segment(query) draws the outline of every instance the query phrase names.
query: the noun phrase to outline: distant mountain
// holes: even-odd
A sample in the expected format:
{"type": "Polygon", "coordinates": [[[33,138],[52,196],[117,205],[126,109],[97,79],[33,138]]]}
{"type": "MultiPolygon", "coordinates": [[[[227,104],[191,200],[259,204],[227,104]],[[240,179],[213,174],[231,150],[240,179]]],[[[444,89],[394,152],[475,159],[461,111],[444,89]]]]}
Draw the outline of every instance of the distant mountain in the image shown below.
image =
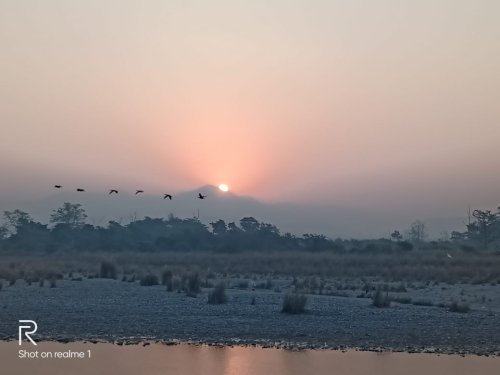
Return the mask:
{"type": "MultiPolygon", "coordinates": [[[[136,195],[132,192],[121,191],[117,194],[109,195],[107,191],[99,193],[90,191],[81,193],[74,191],[60,190],[40,199],[0,205],[0,211],[19,208],[29,212],[38,220],[48,222],[50,213],[65,202],[81,203],[88,213],[88,220],[91,224],[105,226],[111,219],[125,224],[134,219],[139,219],[146,216],[155,217],[165,217],[171,214],[182,218],[189,217],[197,217],[206,224],[219,219],[237,222],[243,217],[252,216],[261,221],[274,224],[280,228],[282,232],[289,232],[300,235],[306,233],[321,233],[333,238],[371,238],[388,237],[393,229],[405,230],[415,218],[399,217],[385,213],[328,205],[312,205],[289,203],[264,203],[251,197],[239,196],[231,192],[223,192],[214,186],[206,185],[194,190],[173,194],[173,200],[164,199],[162,194],[151,194],[145,193],[136,195]],[[198,193],[208,196],[203,200],[197,199],[198,193]]],[[[437,238],[444,232],[463,228],[462,219],[448,218],[446,219],[430,219],[426,221],[431,237],[437,238]]]]}

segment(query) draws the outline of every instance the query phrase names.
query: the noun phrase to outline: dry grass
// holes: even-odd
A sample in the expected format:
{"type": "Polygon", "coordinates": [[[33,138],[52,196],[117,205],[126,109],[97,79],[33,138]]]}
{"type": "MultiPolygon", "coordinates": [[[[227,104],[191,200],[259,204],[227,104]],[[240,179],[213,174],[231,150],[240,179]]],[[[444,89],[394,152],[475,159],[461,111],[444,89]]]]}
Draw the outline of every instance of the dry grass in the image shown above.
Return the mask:
{"type": "Polygon", "coordinates": [[[227,298],[225,291],[225,285],[223,282],[219,282],[215,287],[213,290],[208,293],[208,303],[211,304],[221,304],[226,303],[228,299],[227,298]]]}
{"type": "Polygon", "coordinates": [[[226,254],[203,252],[179,252],[139,254],[135,253],[81,253],[37,254],[21,253],[14,255],[0,255],[0,279],[8,280],[23,279],[35,282],[41,279],[61,278],[63,274],[75,273],[88,277],[94,277],[101,274],[100,263],[109,262],[112,266],[108,276],[115,277],[119,274],[143,276],[152,273],[161,275],[167,264],[172,275],[184,275],[196,272],[203,278],[215,274],[257,274],[261,275],[309,277],[306,285],[308,289],[322,290],[321,280],[326,278],[349,279],[374,278],[386,281],[428,281],[452,283],[500,283],[500,255],[488,253],[472,253],[458,252],[450,259],[436,250],[423,250],[397,254],[349,254],[283,252],[226,254]]]}

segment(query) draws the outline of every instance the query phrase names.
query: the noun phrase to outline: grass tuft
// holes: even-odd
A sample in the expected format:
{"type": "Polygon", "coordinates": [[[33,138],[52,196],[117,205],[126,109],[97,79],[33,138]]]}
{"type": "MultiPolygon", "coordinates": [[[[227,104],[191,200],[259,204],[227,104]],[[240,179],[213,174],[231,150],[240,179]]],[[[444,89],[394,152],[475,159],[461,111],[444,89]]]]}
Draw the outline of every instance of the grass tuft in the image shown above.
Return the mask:
{"type": "Polygon", "coordinates": [[[116,279],[117,275],[116,268],[114,264],[108,261],[102,261],[100,267],[100,271],[99,276],[100,278],[111,279],[116,279]]]}
{"type": "Polygon", "coordinates": [[[282,308],[281,312],[291,314],[300,314],[305,312],[305,308],[307,301],[307,297],[303,294],[293,293],[289,293],[284,296],[282,308]]]}
{"type": "Polygon", "coordinates": [[[372,300],[372,305],[376,307],[381,308],[389,307],[391,302],[391,300],[389,296],[387,291],[384,293],[381,288],[378,288],[374,295],[373,293],[372,300]]]}
{"type": "Polygon", "coordinates": [[[470,308],[468,304],[466,303],[462,303],[455,301],[449,305],[449,306],[448,310],[451,312],[464,313],[468,313],[470,310],[470,308]]]}
{"type": "Polygon", "coordinates": [[[208,297],[208,304],[223,304],[227,302],[227,296],[225,292],[225,286],[223,282],[219,282],[214,288],[213,290],[209,292],[208,297]]]}
{"type": "Polygon", "coordinates": [[[143,286],[152,286],[159,285],[159,281],[157,276],[152,274],[149,274],[140,279],[140,285],[143,286]]]}

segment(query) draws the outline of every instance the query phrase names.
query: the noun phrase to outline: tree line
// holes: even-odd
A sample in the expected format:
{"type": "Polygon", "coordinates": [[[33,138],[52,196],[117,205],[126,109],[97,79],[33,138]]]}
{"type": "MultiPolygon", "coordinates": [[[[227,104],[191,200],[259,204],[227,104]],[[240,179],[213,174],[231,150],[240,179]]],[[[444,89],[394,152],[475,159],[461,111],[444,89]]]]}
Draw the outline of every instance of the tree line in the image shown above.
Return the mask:
{"type": "MultiPolygon", "coordinates": [[[[252,217],[244,217],[238,223],[219,220],[206,225],[197,218],[179,218],[171,215],[166,218],[156,218],[146,217],[123,225],[116,221],[109,221],[106,227],[87,224],[87,215],[81,204],[65,202],[62,206],[52,212],[48,224],[39,223],[28,213],[20,210],[4,211],[4,223],[0,227],[0,250],[11,251],[37,251],[50,252],[71,250],[84,251],[175,251],[204,250],[226,252],[300,250],[313,252],[330,251],[378,252],[409,251],[417,247],[440,246],[435,240],[426,242],[425,225],[422,221],[415,221],[404,236],[396,229],[388,239],[370,240],[352,240],[332,239],[320,234],[306,234],[299,236],[288,233],[282,234],[276,226],[268,223],[261,222],[252,217]]],[[[500,210],[496,212],[475,210],[464,232],[453,231],[449,239],[439,241],[441,245],[458,245],[487,249],[491,244],[500,240],[500,210]]]]}

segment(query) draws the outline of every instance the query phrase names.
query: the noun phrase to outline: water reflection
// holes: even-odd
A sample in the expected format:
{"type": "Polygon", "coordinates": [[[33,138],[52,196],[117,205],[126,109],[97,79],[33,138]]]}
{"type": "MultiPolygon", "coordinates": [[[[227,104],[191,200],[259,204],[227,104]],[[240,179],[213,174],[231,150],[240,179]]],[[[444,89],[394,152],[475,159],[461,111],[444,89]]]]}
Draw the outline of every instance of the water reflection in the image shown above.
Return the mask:
{"type": "MultiPolygon", "coordinates": [[[[2,372],[11,375],[24,374],[72,374],[76,375],[116,373],[122,375],[164,375],[168,374],[189,375],[249,375],[260,374],[287,375],[311,374],[320,375],[352,374],[389,375],[403,374],[407,375],[436,374],[442,375],[497,374],[500,367],[500,358],[491,358],[472,356],[465,357],[444,355],[393,353],[376,353],[349,351],[345,353],[334,351],[304,351],[298,352],[281,350],[238,347],[217,347],[186,345],[170,346],[156,344],[148,346],[120,346],[108,344],[94,344],[73,343],[69,344],[51,343],[39,343],[36,349],[40,351],[92,350],[92,358],[83,360],[63,360],[21,359],[17,357],[19,347],[16,342],[0,342],[0,362],[2,366],[2,372]]],[[[35,350],[31,347],[24,349],[35,350]]]]}

